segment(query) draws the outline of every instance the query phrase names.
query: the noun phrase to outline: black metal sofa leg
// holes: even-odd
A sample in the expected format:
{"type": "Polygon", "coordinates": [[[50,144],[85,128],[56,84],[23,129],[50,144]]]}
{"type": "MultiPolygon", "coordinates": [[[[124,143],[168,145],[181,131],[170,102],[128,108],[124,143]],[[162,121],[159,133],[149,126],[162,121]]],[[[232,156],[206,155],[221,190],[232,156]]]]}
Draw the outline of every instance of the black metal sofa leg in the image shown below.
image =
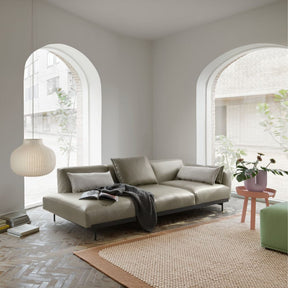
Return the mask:
{"type": "Polygon", "coordinates": [[[57,215],[53,214],[53,222],[56,222],[56,216],[57,215]]]}
{"type": "Polygon", "coordinates": [[[225,211],[224,210],[224,203],[219,203],[219,204],[221,207],[221,212],[225,211]]]}

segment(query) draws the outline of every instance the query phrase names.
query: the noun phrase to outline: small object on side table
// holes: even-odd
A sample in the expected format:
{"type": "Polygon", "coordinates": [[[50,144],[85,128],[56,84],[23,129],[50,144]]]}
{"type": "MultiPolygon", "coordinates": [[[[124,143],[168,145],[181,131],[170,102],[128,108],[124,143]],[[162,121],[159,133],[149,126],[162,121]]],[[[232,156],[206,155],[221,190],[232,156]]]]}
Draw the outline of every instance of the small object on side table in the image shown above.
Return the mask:
{"type": "Polygon", "coordinates": [[[274,198],[276,193],[276,190],[270,188],[266,188],[263,192],[259,192],[249,191],[244,187],[246,186],[237,186],[236,189],[237,194],[245,197],[243,207],[241,221],[241,223],[244,223],[245,221],[246,214],[249,196],[251,199],[251,211],[250,228],[251,230],[255,230],[255,225],[256,205],[256,199],[259,198],[264,198],[266,203],[266,207],[270,206],[269,205],[269,201],[268,198],[274,198]]]}

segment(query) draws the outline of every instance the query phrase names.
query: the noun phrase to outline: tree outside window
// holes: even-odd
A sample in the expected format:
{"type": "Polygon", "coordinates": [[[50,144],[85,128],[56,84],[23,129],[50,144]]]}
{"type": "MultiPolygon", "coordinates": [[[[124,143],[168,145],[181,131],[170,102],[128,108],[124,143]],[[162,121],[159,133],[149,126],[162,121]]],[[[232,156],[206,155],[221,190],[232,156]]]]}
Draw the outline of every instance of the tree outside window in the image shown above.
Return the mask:
{"type": "MultiPolygon", "coordinates": [[[[214,128],[215,134],[215,159],[218,164],[225,164],[228,171],[235,168],[234,160],[236,156],[241,156],[241,151],[246,153],[245,158],[248,161],[253,161],[258,152],[264,153],[267,158],[272,158],[277,160],[277,168],[287,170],[288,166],[288,103],[288,50],[285,48],[266,48],[251,52],[243,56],[226,67],[217,78],[214,91],[215,99],[214,103],[215,107],[215,124],[214,128]]],[[[283,177],[280,182],[275,175],[269,175],[268,180],[268,186],[277,190],[276,199],[288,200],[288,195],[286,191],[288,184],[288,177],[283,177]]],[[[241,184],[234,180],[232,183],[232,189],[241,184]]]]}

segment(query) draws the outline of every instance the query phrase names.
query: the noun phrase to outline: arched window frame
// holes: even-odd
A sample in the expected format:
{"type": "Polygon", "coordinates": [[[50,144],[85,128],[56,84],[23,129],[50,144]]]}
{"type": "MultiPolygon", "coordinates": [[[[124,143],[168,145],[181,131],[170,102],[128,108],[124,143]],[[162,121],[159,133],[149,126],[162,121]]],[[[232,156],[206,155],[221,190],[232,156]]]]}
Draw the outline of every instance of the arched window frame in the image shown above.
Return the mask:
{"type": "MultiPolygon", "coordinates": [[[[81,165],[94,165],[102,163],[102,146],[101,148],[102,140],[102,104],[101,83],[99,75],[93,64],[86,56],[76,49],[63,44],[49,44],[33,51],[34,52],[42,49],[50,52],[62,59],[64,63],[72,69],[79,84],[80,90],[79,98],[81,110],[81,127],[77,132],[77,137],[81,132],[80,136],[83,140],[84,149],[81,149],[81,165]]],[[[52,192],[51,190],[47,191],[43,191],[34,199],[28,198],[34,202],[25,202],[25,209],[41,205],[42,205],[42,201],[38,201],[37,197],[40,199],[43,195],[52,192]]],[[[26,190],[26,181],[30,178],[26,178],[24,185],[24,194],[26,199],[26,191],[31,194],[31,189],[26,190]]],[[[44,179],[42,177],[37,177],[38,184],[44,179]]],[[[57,193],[57,189],[53,189],[53,192],[57,193]]],[[[23,111],[25,114],[25,110],[23,106],[23,111]]],[[[56,186],[56,178],[53,178],[55,181],[56,186]]],[[[56,170],[51,173],[56,173],[56,170]]],[[[24,77],[25,82],[25,74],[24,77]]]]}
{"type": "Polygon", "coordinates": [[[218,75],[223,69],[238,58],[246,54],[259,49],[272,48],[288,48],[282,45],[262,43],[256,43],[258,44],[253,44],[236,48],[225,53],[214,60],[205,67],[201,73],[197,81],[196,94],[196,163],[204,165],[213,164],[214,154],[214,141],[215,135],[213,134],[214,120],[213,107],[214,105],[213,88],[218,75]]]}
{"type": "Polygon", "coordinates": [[[62,44],[50,44],[41,48],[47,50],[61,57],[66,61],[71,64],[78,74],[81,82],[83,95],[82,104],[83,104],[82,108],[87,117],[83,119],[83,138],[88,139],[88,148],[83,156],[83,161],[89,165],[102,163],[102,135],[101,131],[102,123],[102,106],[101,85],[100,76],[92,63],[87,57],[75,48],[62,44]]]}

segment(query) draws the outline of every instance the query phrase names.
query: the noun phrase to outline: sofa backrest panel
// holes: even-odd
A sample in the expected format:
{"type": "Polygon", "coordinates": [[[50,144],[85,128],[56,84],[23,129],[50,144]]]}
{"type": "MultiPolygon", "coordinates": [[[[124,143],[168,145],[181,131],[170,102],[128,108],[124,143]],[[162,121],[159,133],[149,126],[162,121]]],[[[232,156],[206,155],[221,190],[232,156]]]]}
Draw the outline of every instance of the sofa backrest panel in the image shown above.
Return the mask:
{"type": "Polygon", "coordinates": [[[119,183],[119,179],[118,179],[113,165],[111,164],[106,165],[108,166],[110,172],[113,179],[115,183],[119,183]]]}
{"type": "Polygon", "coordinates": [[[231,190],[232,184],[232,174],[229,172],[225,172],[224,170],[223,175],[223,179],[222,184],[227,186],[230,187],[231,190]]]}
{"type": "Polygon", "coordinates": [[[98,165],[96,166],[81,166],[73,167],[61,168],[57,169],[58,194],[59,193],[71,193],[72,189],[70,181],[68,177],[67,172],[74,173],[83,173],[102,172],[106,172],[110,171],[113,179],[116,183],[118,181],[115,177],[115,173],[112,166],[102,165],[98,165]]]}
{"type": "Polygon", "coordinates": [[[180,159],[174,159],[170,160],[151,160],[150,162],[156,176],[158,183],[164,182],[167,181],[174,180],[179,170],[183,165],[183,161],[180,159]]]}

